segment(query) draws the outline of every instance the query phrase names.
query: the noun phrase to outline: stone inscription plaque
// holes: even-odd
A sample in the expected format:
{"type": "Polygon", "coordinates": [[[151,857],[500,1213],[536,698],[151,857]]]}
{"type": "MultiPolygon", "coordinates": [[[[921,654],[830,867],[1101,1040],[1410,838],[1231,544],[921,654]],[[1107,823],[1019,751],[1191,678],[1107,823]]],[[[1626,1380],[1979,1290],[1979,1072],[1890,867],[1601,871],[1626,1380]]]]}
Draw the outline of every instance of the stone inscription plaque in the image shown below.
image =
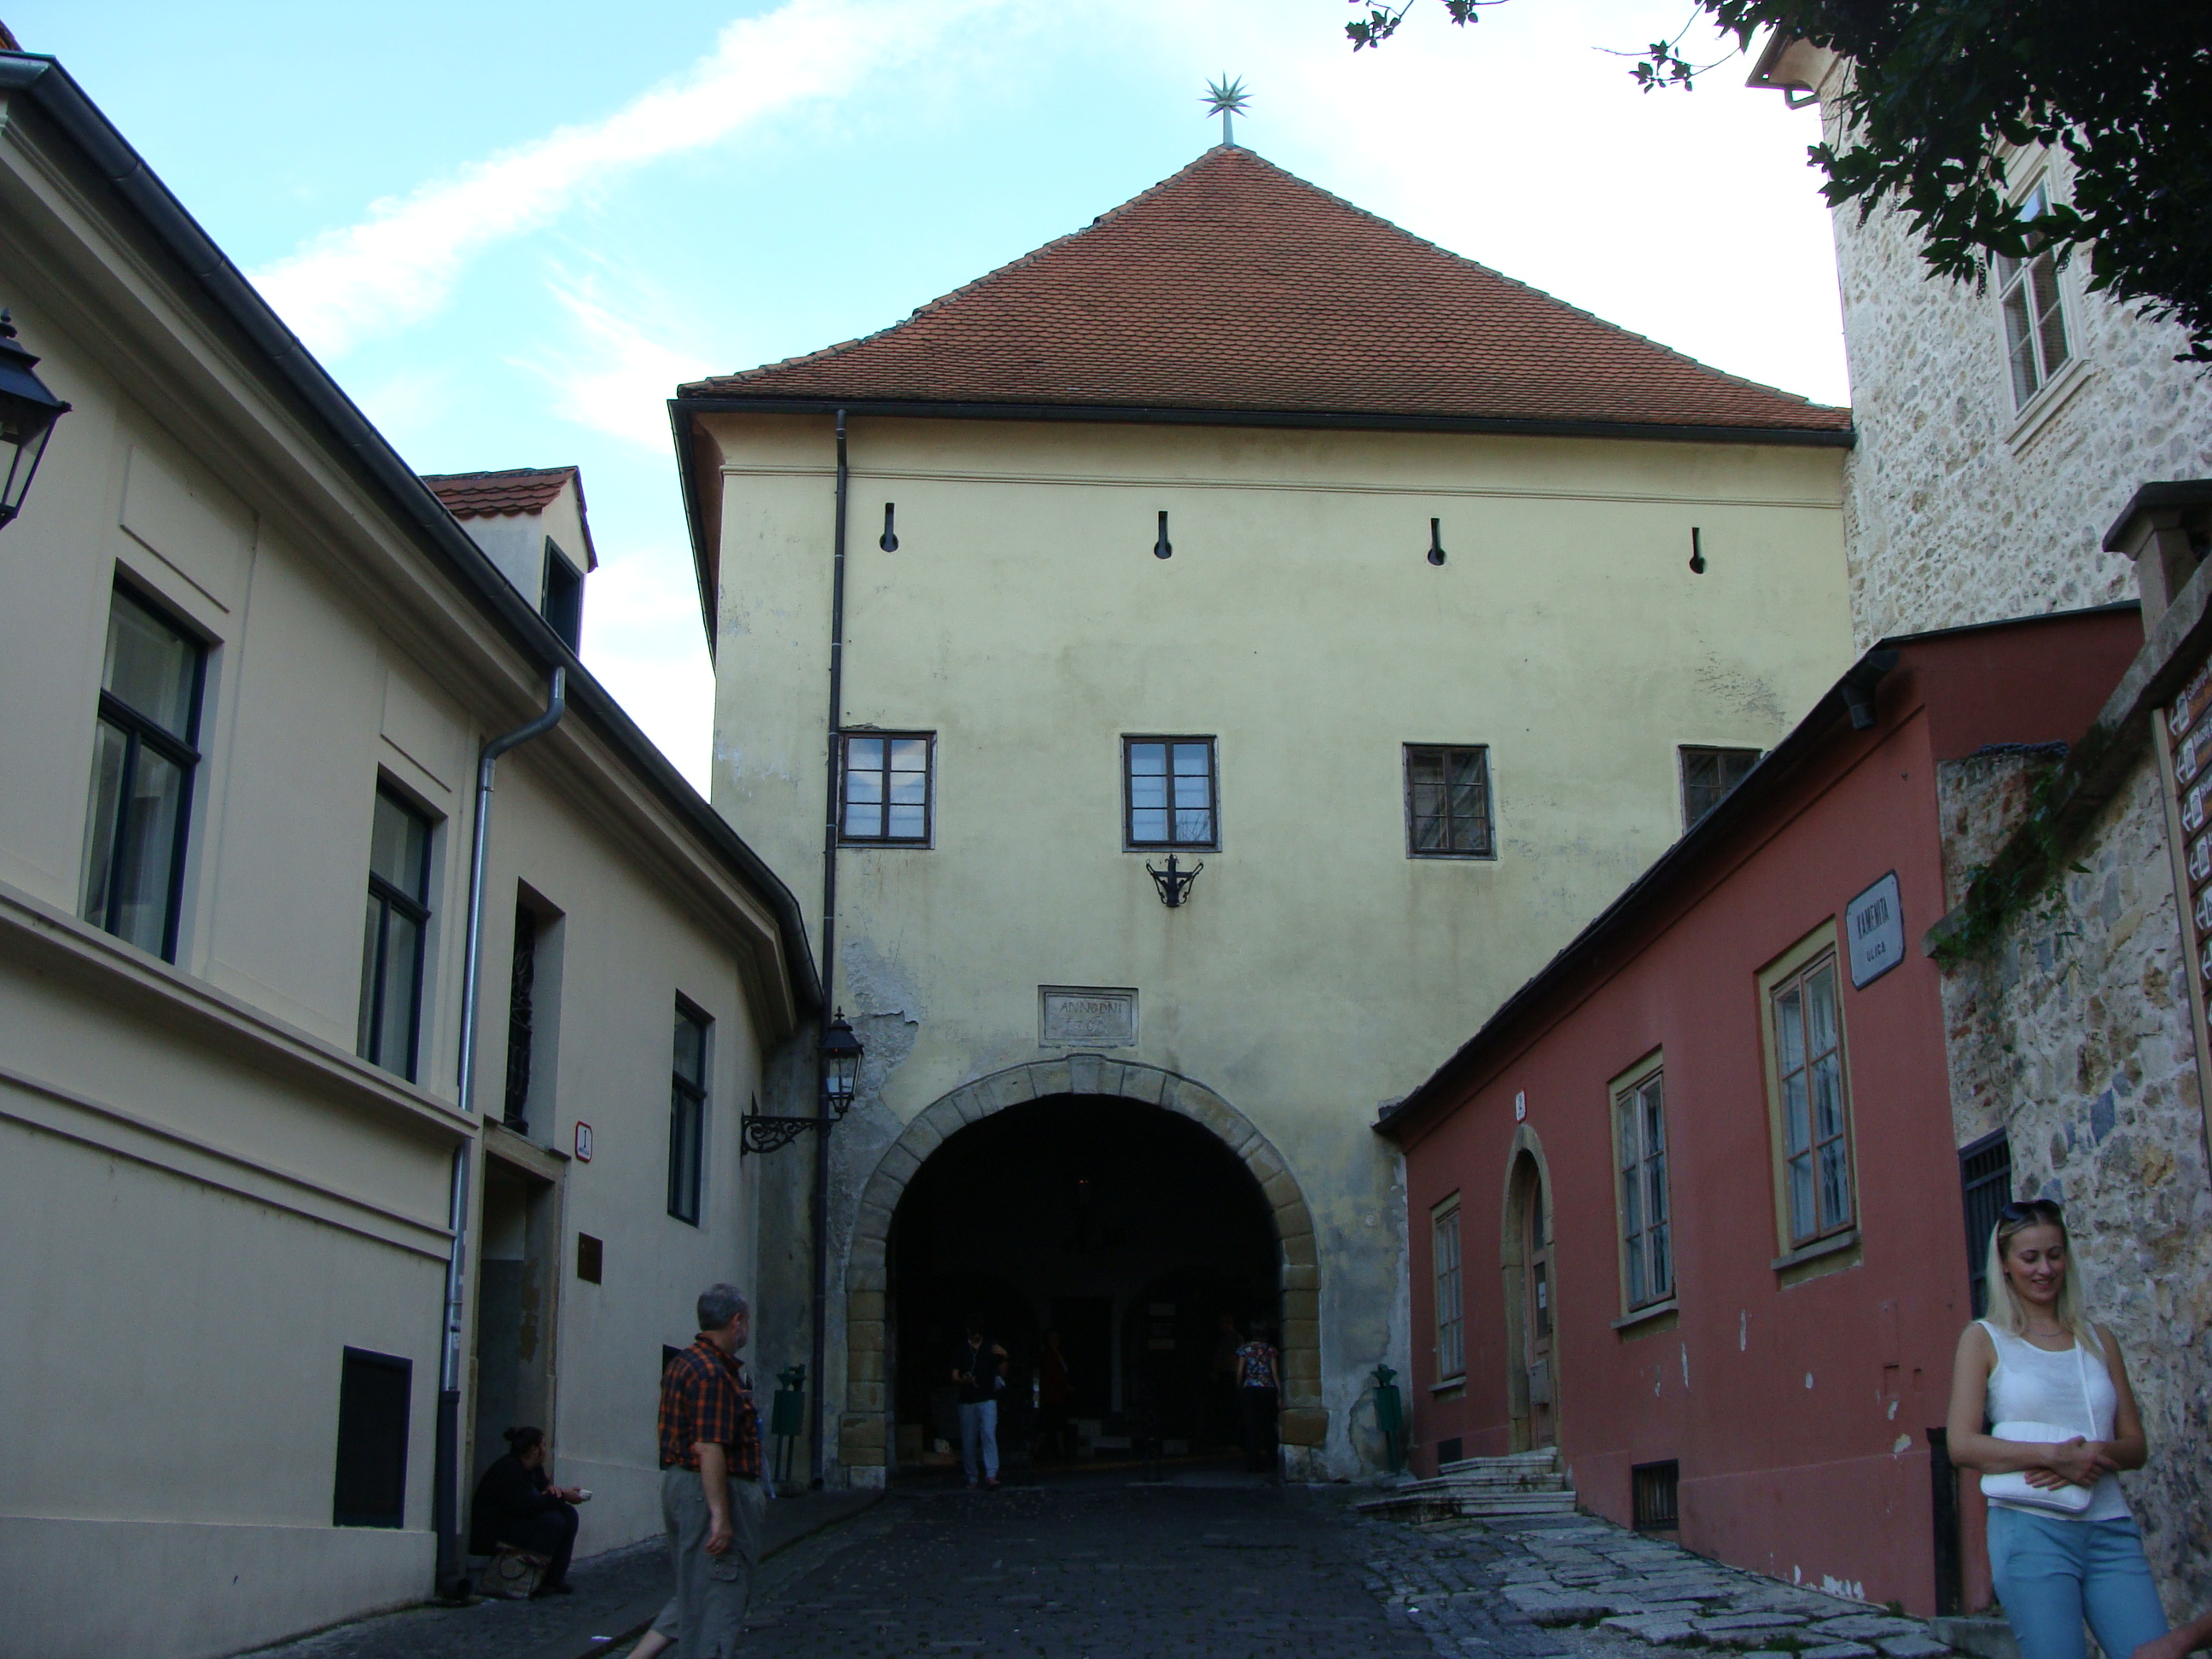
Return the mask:
{"type": "Polygon", "coordinates": [[[1068,1046],[1087,1048],[1134,1046],[1138,1040],[1138,992],[1133,988],[1045,986],[1039,988],[1040,1046],[1068,1046]]]}

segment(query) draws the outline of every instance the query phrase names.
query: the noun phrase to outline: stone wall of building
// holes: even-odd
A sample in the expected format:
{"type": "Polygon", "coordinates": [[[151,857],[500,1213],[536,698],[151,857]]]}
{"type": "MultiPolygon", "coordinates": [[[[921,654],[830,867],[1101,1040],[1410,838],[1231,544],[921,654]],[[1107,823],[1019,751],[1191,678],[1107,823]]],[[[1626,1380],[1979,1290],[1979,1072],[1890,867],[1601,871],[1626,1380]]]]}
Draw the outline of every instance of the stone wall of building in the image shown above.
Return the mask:
{"type": "MultiPolygon", "coordinates": [[[[2065,1205],[2092,1317],[2112,1328],[2124,1351],[2152,1451],[2147,1468],[2122,1477],[2172,1617],[2212,1607],[2212,1200],[2176,896],[2158,765],[2148,751],[2070,856],[2075,865],[2044,902],[2020,913],[1990,946],[1946,974],[1944,991],[1956,1140],[1963,1146],[2002,1127],[2009,1132],[2014,1195],[2046,1195],[2065,1205]]],[[[2033,783],[2057,757],[2009,750],[1946,764],[1939,782],[1948,884],[1955,904],[1977,865],[1987,860],[2025,808],[2033,783]]]]}
{"type": "Polygon", "coordinates": [[[2102,534],[2142,483],[2212,475],[2212,377],[2174,361],[2183,331],[2085,291],[2088,270],[2080,261],[2060,273],[2075,359],[2022,413],[2013,404],[1998,294],[1929,275],[1904,216],[1881,210],[1862,223],[1855,206],[1834,218],[1857,446],[1847,467],[1845,500],[1851,605],[1857,646],[1891,635],[2134,598],[2134,573],[2124,556],[2101,550],[2102,534]]]}

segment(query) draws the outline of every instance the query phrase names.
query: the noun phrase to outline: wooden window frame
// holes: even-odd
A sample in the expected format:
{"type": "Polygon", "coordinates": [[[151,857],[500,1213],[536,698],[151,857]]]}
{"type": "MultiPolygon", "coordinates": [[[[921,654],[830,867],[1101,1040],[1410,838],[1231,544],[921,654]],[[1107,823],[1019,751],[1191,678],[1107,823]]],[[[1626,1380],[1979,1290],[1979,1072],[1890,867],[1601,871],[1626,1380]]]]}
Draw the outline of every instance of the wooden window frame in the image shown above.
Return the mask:
{"type": "Polygon", "coordinates": [[[429,951],[431,909],[428,902],[438,820],[389,783],[380,779],[375,794],[422,824],[424,830],[418,880],[422,895],[410,894],[371,869],[368,878],[368,897],[377,905],[377,933],[361,995],[359,1056],[413,1083],[417,1079],[422,1038],[423,988],[429,951]],[[411,1001],[408,1046],[403,1064],[395,1065],[380,1053],[386,1032],[384,1000],[390,919],[395,912],[414,923],[417,930],[414,961],[408,980],[411,1001]]]}
{"type": "MultiPolygon", "coordinates": [[[[2006,376],[2015,416],[2024,416],[2078,357],[2074,322],[2057,256],[2039,243],[2024,259],[2015,261],[2001,255],[1993,258],[1991,287],[1996,298],[2006,376]],[[2063,355],[2056,364],[2048,362],[2046,330],[2054,319],[2063,355]],[[2014,362],[2024,344],[2034,383],[2023,391],[2014,362]],[[2020,300],[2027,330],[2023,338],[2015,339],[2013,311],[2015,300],[2020,300]],[[2044,308],[2038,295],[2038,271],[2049,284],[2050,305],[2044,308]]],[[[2014,204],[2019,217],[2029,218],[2029,208],[2041,200],[2034,217],[2057,201],[2049,168],[2039,170],[2018,194],[2014,204]]]]}
{"type": "Polygon", "coordinates": [[[1627,1316],[1671,1304],[1676,1297],[1677,1279],[1674,1269],[1675,1213],[1671,1200],[1671,1133],[1668,1126],[1663,1051],[1656,1051],[1614,1079],[1608,1086],[1621,1310],[1627,1316]],[[1655,1152],[1645,1139],[1646,1121],[1641,1109],[1646,1091],[1656,1085],[1660,1091],[1661,1143],[1655,1152]],[[1651,1240],[1655,1231],[1662,1233],[1665,1270],[1663,1285],[1650,1274],[1651,1240]],[[1659,1164],[1660,1217],[1655,1221],[1646,1178],[1654,1157],[1659,1164]],[[1639,1287],[1633,1266],[1637,1243],[1642,1243],[1647,1284],[1639,1287]],[[1626,1132],[1633,1132],[1636,1152],[1632,1164],[1626,1159],[1626,1132]]]}
{"type": "Polygon", "coordinates": [[[1837,925],[1832,917],[1759,973],[1757,981],[1770,1128],[1771,1159],[1778,1242],[1784,1258],[1855,1236],[1860,1221],[1856,1188],[1857,1158],[1844,987],[1848,983],[1837,925]],[[1790,1135],[1786,1120],[1777,1007],[1778,1000],[1790,987],[1805,983],[1824,965],[1830,970],[1835,989],[1836,1054],[1842,1125],[1838,1136],[1821,1138],[1809,1089],[1807,1108],[1809,1138],[1807,1156],[1813,1179],[1814,1225],[1808,1232],[1797,1231],[1790,1196],[1790,1135]],[[1820,1213],[1819,1156],[1821,1146],[1839,1142],[1843,1149],[1849,1212],[1839,1219],[1824,1218],[1820,1213]]]}
{"type": "Polygon", "coordinates": [[[929,848],[933,844],[936,732],[849,728],[839,732],[837,833],[839,846],[869,847],[929,848]],[[888,833],[890,820],[889,780],[890,775],[889,744],[902,741],[919,741],[925,745],[925,759],[921,834],[913,836],[896,836],[888,833]],[[884,799],[875,804],[881,808],[885,833],[872,835],[849,833],[851,751],[854,742],[878,740],[886,744],[884,768],[878,769],[884,781],[884,799]]]}
{"type": "Polygon", "coordinates": [[[1706,744],[1683,744],[1676,745],[1678,789],[1683,833],[1686,834],[1729,797],[1764,757],[1765,751],[1752,746],[1706,744]],[[1693,817],[1691,812],[1689,770],[1692,757],[1706,756],[1723,757],[1750,757],[1750,764],[1735,784],[1727,786],[1704,812],[1693,817]]]}
{"type": "Polygon", "coordinates": [[[1223,822],[1218,737],[1206,734],[1133,733],[1121,737],[1122,832],[1124,850],[1153,852],[1218,851],[1222,845],[1223,822]],[[1167,745],[1167,813],[1169,838],[1164,840],[1139,839],[1134,834],[1134,775],[1132,763],[1134,747],[1150,743],[1167,745]],[[1204,840],[1177,837],[1175,833],[1177,808],[1174,793],[1174,746],[1180,744],[1205,744],[1207,762],[1208,811],[1211,835],[1204,840]]]}
{"type": "MultiPolygon", "coordinates": [[[[122,734],[125,744],[117,795],[117,811],[127,811],[140,754],[148,749],[178,769],[180,777],[158,954],[165,962],[175,962],[180,929],[185,878],[198,764],[203,757],[198,746],[210,647],[204,638],[167,606],[136,586],[118,580],[112,586],[110,617],[116,602],[130,604],[172,633],[193,653],[192,678],[185,732],[173,732],[107,689],[104,665],[95,726],[112,726],[122,734]]],[[[130,839],[112,825],[105,902],[100,915],[84,915],[85,921],[120,938],[120,912],[125,888],[122,875],[130,848],[130,839]]],[[[90,870],[80,872],[80,914],[89,909],[90,870]]],[[[96,797],[88,802],[88,817],[97,804],[96,797]]]]}
{"type": "Polygon", "coordinates": [[[699,1033],[699,1075],[687,1077],[679,1062],[681,1052],[674,1049],[672,1027],[671,1107],[668,1151],[667,1214],[694,1227],[701,1226],[704,1204],[708,1115],[710,1101],[713,1019],[680,994],[675,1002],[676,1021],[696,1025],[699,1033]]]}
{"type": "Polygon", "coordinates": [[[1460,1194],[1455,1194],[1432,1208],[1431,1214],[1431,1275],[1434,1302],[1436,1388],[1446,1388],[1465,1381],[1465,1278],[1460,1194]],[[1448,1227],[1451,1246],[1449,1267],[1443,1265],[1443,1244],[1448,1227]],[[1449,1279],[1448,1316],[1447,1274],[1449,1279]]]}
{"type": "MultiPolygon", "coordinates": [[[[1401,783],[1404,805],[1407,856],[1411,859],[1427,860],[1495,861],[1498,854],[1495,790],[1488,759],[1489,745],[1469,744],[1407,743],[1401,744],[1401,783]],[[1424,848],[1418,844],[1413,766],[1416,754],[1474,755],[1480,770],[1482,847],[1475,849],[1424,848]]],[[[1452,820],[1448,811],[1443,819],[1448,825],[1452,820]]]]}

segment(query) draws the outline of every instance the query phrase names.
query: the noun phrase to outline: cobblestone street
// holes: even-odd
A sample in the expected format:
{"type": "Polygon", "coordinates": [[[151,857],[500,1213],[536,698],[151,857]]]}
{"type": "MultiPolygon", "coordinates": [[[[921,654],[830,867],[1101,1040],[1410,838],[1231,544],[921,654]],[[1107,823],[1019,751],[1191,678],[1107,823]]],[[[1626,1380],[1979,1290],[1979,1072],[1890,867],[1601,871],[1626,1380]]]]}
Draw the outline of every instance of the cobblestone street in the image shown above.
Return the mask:
{"type": "Polygon", "coordinates": [[[971,1652],[1124,1659],[1204,1655],[1209,1659],[1356,1659],[1432,1650],[1407,1613],[1387,1607],[1365,1569],[1347,1492],[1267,1486],[1234,1477],[1185,1476],[1168,1485],[1097,1479],[970,1495],[958,1491],[899,1492],[865,1516],[799,1550],[764,1574],[748,1651],[766,1659],[971,1652]]]}
{"type": "MultiPolygon", "coordinates": [[[[744,1653],[751,1659],[824,1659],[970,1652],[1085,1659],[1199,1656],[1210,1659],[1359,1659],[1437,1654],[1475,1659],[1662,1659],[1675,1646],[1725,1651],[1730,1659],[1940,1659],[1948,1652],[1919,1620],[1723,1566],[1584,1515],[1416,1524],[1357,1515],[1373,1487],[1273,1486],[1227,1472],[1184,1471],[1164,1481],[1103,1473],[975,1495],[951,1487],[902,1487],[856,1515],[853,1498],[817,1494],[776,1523],[790,1541],[761,1567],[744,1653]]],[[[668,1591],[665,1555],[650,1542],[577,1564],[575,1598],[444,1609],[426,1607],[360,1622],[266,1652],[263,1659],[593,1659],[620,1651],[668,1591]]]]}

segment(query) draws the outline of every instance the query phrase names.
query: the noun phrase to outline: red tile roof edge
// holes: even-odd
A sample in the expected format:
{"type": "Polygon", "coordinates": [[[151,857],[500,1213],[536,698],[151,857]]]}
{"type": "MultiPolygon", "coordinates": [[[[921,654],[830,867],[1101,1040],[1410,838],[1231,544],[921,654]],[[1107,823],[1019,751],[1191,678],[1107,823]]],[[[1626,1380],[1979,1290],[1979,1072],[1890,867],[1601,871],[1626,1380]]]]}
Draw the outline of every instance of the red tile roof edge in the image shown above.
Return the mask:
{"type": "Polygon", "coordinates": [[[457,520],[520,516],[541,511],[556,497],[562,485],[574,483],[587,570],[597,567],[580,465],[574,464],[547,468],[518,468],[437,475],[417,475],[457,520]]]}
{"type": "MultiPolygon", "coordinates": [[[[1417,234],[1371,210],[1334,194],[1248,150],[1249,157],[1348,211],[1457,263],[1474,266],[1522,291],[1606,329],[1643,343],[1707,375],[1799,405],[1812,417],[1802,428],[1735,422],[1702,429],[1850,432],[1850,407],[1815,404],[1803,396],[1715,368],[1649,337],[1626,328],[1417,234]]],[[[678,385],[679,398],[743,398],[744,384],[790,368],[830,360],[908,326],[917,320],[1120,216],[1206,162],[1212,150],[1092,220],[1091,224],[1062,234],[913,309],[908,316],[883,328],[823,348],[728,374],[678,385]]],[[[1210,404],[1162,404],[1157,407],[1235,412],[1381,416],[1383,411],[1271,409],[1261,405],[1210,404]]],[[[1133,407],[1068,400],[1037,407],[1133,407]]],[[[1696,427],[1694,422],[1644,422],[1623,425],[1696,427]]],[[[1006,400],[1006,408],[1021,407],[1021,400],[1006,400]]],[[[866,404],[870,399],[857,397],[847,401],[866,404]]],[[[1415,416],[1424,412],[1408,409],[1403,414],[1415,416]]]]}

